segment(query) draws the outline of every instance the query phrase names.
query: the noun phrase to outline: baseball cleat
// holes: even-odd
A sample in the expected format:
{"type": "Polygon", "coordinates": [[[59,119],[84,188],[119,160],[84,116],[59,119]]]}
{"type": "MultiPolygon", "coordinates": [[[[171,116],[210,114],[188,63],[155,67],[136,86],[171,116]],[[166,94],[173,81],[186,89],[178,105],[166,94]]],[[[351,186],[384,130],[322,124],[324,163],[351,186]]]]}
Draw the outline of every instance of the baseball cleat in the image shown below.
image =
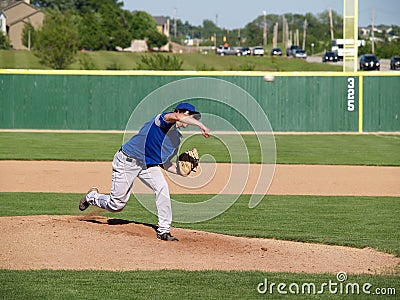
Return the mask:
{"type": "Polygon", "coordinates": [[[161,233],[163,234],[157,233],[157,238],[158,240],[171,241],[179,241],[179,239],[173,236],[169,233],[161,233]]]}
{"type": "Polygon", "coordinates": [[[79,209],[82,211],[86,210],[90,205],[86,200],[87,195],[92,192],[95,191],[97,193],[99,192],[97,188],[96,187],[92,187],[81,199],[79,205],[79,209]]]}

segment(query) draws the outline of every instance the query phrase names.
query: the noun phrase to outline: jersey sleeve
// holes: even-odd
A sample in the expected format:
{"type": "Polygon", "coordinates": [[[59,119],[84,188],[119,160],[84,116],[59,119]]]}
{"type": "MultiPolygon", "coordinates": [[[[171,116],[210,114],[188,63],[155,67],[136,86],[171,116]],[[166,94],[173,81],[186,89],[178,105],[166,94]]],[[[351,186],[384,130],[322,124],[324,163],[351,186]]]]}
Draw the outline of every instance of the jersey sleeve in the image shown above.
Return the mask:
{"type": "Polygon", "coordinates": [[[159,127],[164,131],[168,131],[172,126],[173,124],[168,122],[164,120],[164,116],[168,113],[164,113],[157,115],[154,122],[159,127]]]}

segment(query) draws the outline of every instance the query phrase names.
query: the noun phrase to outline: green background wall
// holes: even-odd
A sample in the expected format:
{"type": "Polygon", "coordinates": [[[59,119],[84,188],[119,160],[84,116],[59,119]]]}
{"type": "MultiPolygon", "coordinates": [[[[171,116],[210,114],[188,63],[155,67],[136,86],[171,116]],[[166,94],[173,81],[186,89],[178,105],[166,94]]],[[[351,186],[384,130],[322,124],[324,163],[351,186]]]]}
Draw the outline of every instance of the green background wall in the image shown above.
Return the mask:
{"type": "Polygon", "coordinates": [[[390,76],[386,77],[376,76],[368,76],[363,77],[363,92],[364,104],[363,115],[364,131],[400,131],[400,76],[390,76]]]}
{"type": "MultiPolygon", "coordinates": [[[[0,129],[23,129],[124,130],[130,116],[137,104],[156,89],[168,83],[181,79],[208,76],[228,81],[242,88],[255,98],[267,115],[274,131],[297,131],[340,132],[345,131],[358,132],[359,126],[358,86],[363,79],[363,109],[362,118],[364,131],[400,131],[399,115],[400,111],[399,91],[400,85],[400,76],[387,73],[377,76],[364,76],[360,79],[359,74],[301,73],[278,73],[274,82],[269,83],[264,81],[261,73],[253,72],[122,72],[77,72],[73,73],[59,72],[16,72],[1,71],[0,76],[0,129]],[[348,77],[355,77],[355,111],[347,111],[348,77]]],[[[194,99],[197,108],[203,112],[214,113],[232,122],[237,129],[243,131],[249,130],[248,122],[229,107],[211,99],[199,101],[194,99]]],[[[158,113],[159,107],[152,107],[141,113],[146,120],[158,113]]],[[[225,100],[229,102],[229,93],[225,100]]]]}

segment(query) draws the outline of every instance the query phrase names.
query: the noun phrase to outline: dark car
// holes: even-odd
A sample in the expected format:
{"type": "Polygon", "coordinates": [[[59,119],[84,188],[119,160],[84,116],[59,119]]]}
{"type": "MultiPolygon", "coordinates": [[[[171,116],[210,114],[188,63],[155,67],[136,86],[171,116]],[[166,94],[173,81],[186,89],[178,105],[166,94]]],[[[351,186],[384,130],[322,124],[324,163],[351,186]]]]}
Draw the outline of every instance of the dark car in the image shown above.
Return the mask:
{"type": "Polygon", "coordinates": [[[271,56],[282,56],[282,50],[279,48],[273,48],[271,51],[271,56]]]}
{"type": "Polygon", "coordinates": [[[338,62],[338,56],[335,52],[329,51],[325,52],[322,56],[322,61],[325,62],[338,62]]]}
{"type": "Polygon", "coordinates": [[[379,61],[374,54],[365,54],[360,56],[359,64],[360,66],[360,70],[380,70],[380,65],[379,61]]]}
{"type": "Polygon", "coordinates": [[[251,49],[247,47],[239,47],[238,49],[237,47],[236,53],[237,51],[237,56],[247,56],[251,55],[251,49]]]}
{"type": "Polygon", "coordinates": [[[397,70],[395,69],[400,68],[400,56],[392,56],[390,62],[390,69],[393,70],[397,70]]]}
{"type": "Polygon", "coordinates": [[[287,47],[286,54],[288,56],[294,56],[294,55],[297,50],[301,50],[301,48],[297,45],[294,45],[290,46],[288,49],[287,47]]]}

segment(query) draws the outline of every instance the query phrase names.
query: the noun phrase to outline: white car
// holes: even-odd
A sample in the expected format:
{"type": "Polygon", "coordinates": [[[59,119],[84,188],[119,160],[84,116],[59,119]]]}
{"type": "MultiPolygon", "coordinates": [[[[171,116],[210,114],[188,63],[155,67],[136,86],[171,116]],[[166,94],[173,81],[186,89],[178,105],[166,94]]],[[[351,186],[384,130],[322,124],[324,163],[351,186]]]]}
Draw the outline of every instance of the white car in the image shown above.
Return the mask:
{"type": "Polygon", "coordinates": [[[236,50],[232,47],[228,46],[222,46],[222,45],[216,48],[216,54],[221,55],[219,56],[230,55],[237,55],[237,54],[236,50]]]}
{"type": "Polygon", "coordinates": [[[258,47],[254,47],[252,50],[253,57],[254,56],[264,56],[264,49],[260,46],[256,46],[258,47]]]}
{"type": "Polygon", "coordinates": [[[305,58],[307,58],[307,54],[306,51],[302,50],[297,50],[294,55],[294,57],[299,58],[307,59],[305,58]]]}

